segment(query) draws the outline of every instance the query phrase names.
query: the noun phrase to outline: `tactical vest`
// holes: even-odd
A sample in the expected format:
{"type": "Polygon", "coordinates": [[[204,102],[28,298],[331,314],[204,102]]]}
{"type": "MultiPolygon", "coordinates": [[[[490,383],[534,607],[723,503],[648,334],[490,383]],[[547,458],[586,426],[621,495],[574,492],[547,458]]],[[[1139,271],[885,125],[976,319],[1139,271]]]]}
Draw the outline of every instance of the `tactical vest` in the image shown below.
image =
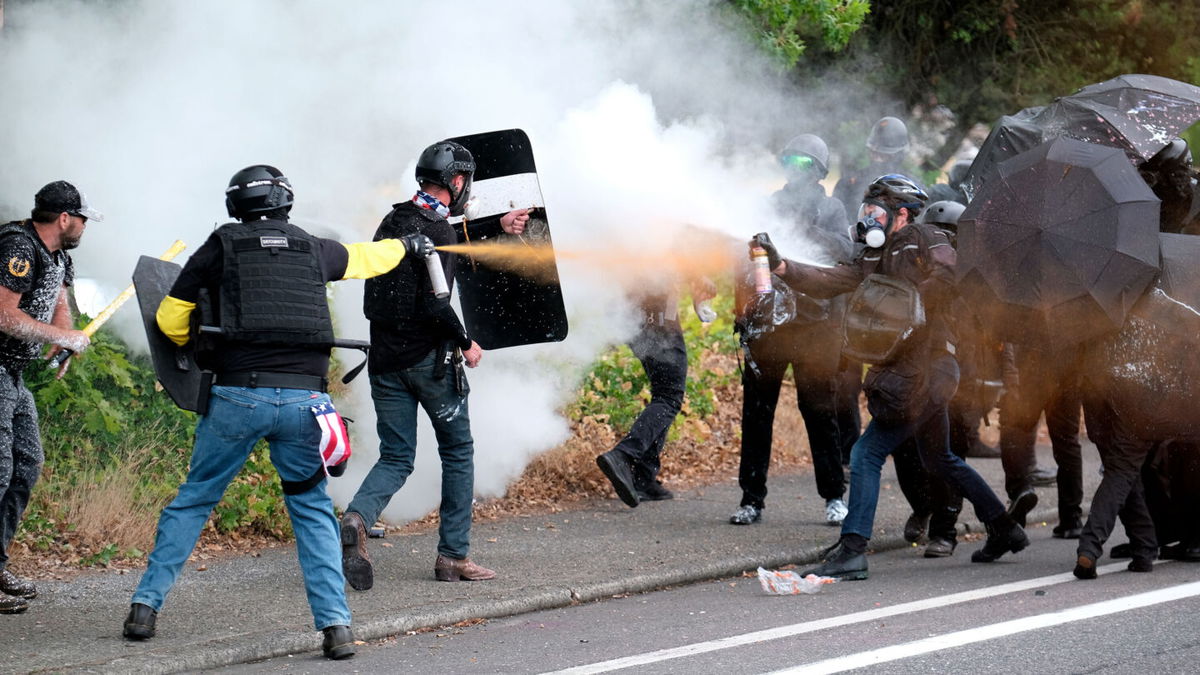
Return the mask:
{"type": "Polygon", "coordinates": [[[216,231],[223,248],[223,274],[220,288],[219,319],[224,339],[263,344],[304,345],[332,345],[334,337],[318,250],[318,240],[301,229],[284,221],[270,220],[225,224],[216,231]]]}
{"type": "MultiPolygon", "coordinates": [[[[386,274],[366,280],[364,290],[364,314],[368,320],[401,329],[410,323],[419,325],[430,315],[426,304],[433,299],[432,286],[423,260],[415,256],[405,256],[394,269],[386,274]]],[[[397,205],[384,219],[374,236],[375,241],[411,234],[428,234],[433,226],[445,220],[434,211],[420,208],[408,201],[397,205]]]]}

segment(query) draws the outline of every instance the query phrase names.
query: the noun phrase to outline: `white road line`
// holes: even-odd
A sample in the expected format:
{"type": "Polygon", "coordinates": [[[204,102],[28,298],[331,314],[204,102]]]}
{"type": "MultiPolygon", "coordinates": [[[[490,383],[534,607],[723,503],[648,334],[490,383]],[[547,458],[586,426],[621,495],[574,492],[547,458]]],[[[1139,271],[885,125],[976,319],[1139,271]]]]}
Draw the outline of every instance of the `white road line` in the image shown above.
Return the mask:
{"type": "Polygon", "coordinates": [[[791,675],[836,673],[870,666],[1029,631],[1131,610],[1200,595],[1200,582],[1190,583],[1044,614],[1021,618],[841,657],[834,658],[777,671],[773,675],[791,675]]]}
{"type": "MultiPolygon", "coordinates": [[[[916,601],[798,624],[774,628],[661,650],[551,672],[544,675],[585,675],[609,672],[674,659],[839,627],[910,613],[943,607],[1056,584],[1074,580],[1072,573],[1063,573],[916,601]]],[[[1097,567],[1098,575],[1125,569],[1128,563],[1121,562],[1097,567]]]]}

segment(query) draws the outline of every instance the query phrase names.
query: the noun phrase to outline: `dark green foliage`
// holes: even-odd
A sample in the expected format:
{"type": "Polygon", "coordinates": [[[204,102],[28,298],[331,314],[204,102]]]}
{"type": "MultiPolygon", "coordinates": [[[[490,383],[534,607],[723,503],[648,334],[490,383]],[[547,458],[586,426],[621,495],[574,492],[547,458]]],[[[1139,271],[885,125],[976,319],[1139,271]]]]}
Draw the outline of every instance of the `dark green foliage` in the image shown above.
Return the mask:
{"type": "Polygon", "coordinates": [[[760,45],[784,68],[795,67],[806,54],[810,45],[816,45],[821,51],[834,52],[842,50],[862,24],[869,10],[868,0],[733,0],[733,4],[750,23],[760,45]]]}

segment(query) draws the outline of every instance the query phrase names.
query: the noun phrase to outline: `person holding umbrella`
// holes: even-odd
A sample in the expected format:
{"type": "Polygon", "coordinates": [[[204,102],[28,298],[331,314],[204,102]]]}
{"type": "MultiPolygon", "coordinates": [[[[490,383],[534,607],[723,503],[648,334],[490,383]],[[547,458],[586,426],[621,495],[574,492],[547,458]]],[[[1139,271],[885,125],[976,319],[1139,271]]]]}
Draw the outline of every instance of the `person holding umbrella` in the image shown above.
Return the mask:
{"type": "Polygon", "coordinates": [[[772,270],[791,286],[814,297],[830,297],[853,291],[845,327],[851,348],[853,326],[877,324],[872,316],[855,316],[861,303],[855,301],[867,294],[896,297],[911,307],[924,307],[925,322],[914,319],[896,332],[890,348],[864,357],[873,361],[864,384],[872,420],[852,450],[849,513],[843,522],[840,540],[828,549],[821,564],[802,573],[852,580],[869,577],[865,552],[871,535],[879,494],[881,469],[886,457],[907,440],[914,437],[925,468],[954,486],[973,504],[989,535],[985,545],[971,556],[974,562],[992,562],[1008,552],[1018,552],[1029,545],[1025,532],[1007,513],[1003,504],[979,474],[949,450],[947,405],[957,386],[959,371],[953,353],[946,313],[956,293],[953,282],[956,253],[945,233],[933,225],[913,222],[929,199],[923,189],[908,177],[892,173],[875,179],[866,189],[855,232],[867,247],[854,259],[829,269],[783,259],[775,247],[760,237],[750,243],[766,249],[772,270]]]}

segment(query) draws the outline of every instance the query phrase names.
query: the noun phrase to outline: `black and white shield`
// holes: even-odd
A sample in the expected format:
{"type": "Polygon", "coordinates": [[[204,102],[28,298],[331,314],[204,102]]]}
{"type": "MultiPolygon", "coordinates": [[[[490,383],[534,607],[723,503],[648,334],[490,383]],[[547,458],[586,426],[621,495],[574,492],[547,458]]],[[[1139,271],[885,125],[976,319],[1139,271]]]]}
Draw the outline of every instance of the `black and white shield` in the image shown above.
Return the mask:
{"type": "Polygon", "coordinates": [[[206,407],[208,390],[211,383],[211,374],[203,371],[196,363],[190,350],[178,347],[165,336],[157,326],[156,313],[160,303],[168,293],[182,269],[180,265],[148,256],[141,256],[135,268],[133,281],[155,371],[158,381],[176,405],[182,409],[202,413],[206,407]]]}
{"type": "Polygon", "coordinates": [[[451,139],[470,150],[476,163],[468,218],[450,220],[461,244],[480,247],[480,255],[461,254],[456,266],[456,276],[465,327],[482,348],[490,349],[565,340],[568,327],[547,215],[529,138],[520,128],[458,137],[451,139]],[[525,231],[520,235],[504,233],[499,225],[500,217],[515,209],[532,209],[525,231]],[[487,248],[493,255],[483,255],[487,248]]]}

